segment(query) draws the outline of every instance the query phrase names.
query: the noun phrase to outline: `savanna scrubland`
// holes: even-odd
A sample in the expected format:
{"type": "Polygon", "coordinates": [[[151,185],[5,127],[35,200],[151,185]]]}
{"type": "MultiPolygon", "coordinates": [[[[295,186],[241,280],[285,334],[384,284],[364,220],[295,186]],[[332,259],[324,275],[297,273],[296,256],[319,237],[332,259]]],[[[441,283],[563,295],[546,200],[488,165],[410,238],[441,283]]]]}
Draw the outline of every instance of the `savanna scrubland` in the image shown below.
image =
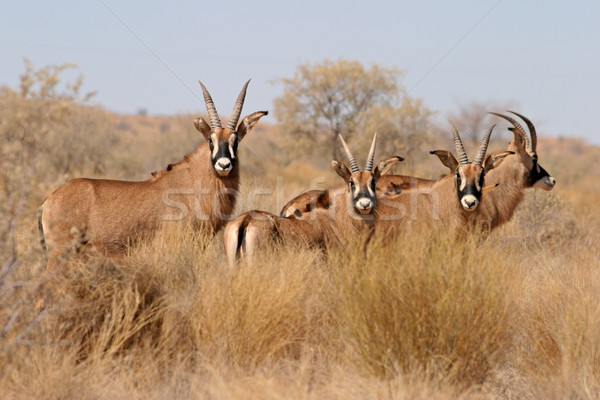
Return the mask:
{"type": "MultiPolygon", "coordinates": [[[[75,398],[348,399],[377,398],[387,399],[600,398],[600,204],[600,148],[577,139],[549,137],[538,124],[540,163],[558,180],[552,192],[530,189],[512,220],[483,239],[475,237],[459,240],[426,232],[399,233],[395,238],[366,242],[363,236],[346,248],[323,251],[296,246],[268,249],[261,261],[228,269],[223,250],[222,232],[213,237],[189,230],[144,242],[122,260],[74,259],[50,277],[43,276],[43,257],[38,235],[37,209],[46,196],[70,178],[81,176],[141,180],[192,151],[204,138],[192,126],[193,115],[168,116],[120,115],[86,104],[77,82],[60,87],[60,68],[35,70],[29,65],[19,88],[0,89],[0,197],[0,398],[75,398]],[[52,300],[42,310],[34,305],[40,295],[52,300]]],[[[237,205],[237,213],[256,208],[277,213],[283,204],[300,190],[337,184],[339,180],[329,166],[330,153],[296,151],[297,139],[283,128],[265,119],[241,143],[242,186],[237,205]]],[[[423,140],[382,145],[376,158],[388,152],[406,157],[393,171],[434,179],[446,170],[427,150],[452,147],[448,131],[431,123],[423,140]]],[[[491,150],[504,148],[512,135],[500,124],[492,137],[491,150]]],[[[368,146],[356,138],[353,149],[368,146]]]]}

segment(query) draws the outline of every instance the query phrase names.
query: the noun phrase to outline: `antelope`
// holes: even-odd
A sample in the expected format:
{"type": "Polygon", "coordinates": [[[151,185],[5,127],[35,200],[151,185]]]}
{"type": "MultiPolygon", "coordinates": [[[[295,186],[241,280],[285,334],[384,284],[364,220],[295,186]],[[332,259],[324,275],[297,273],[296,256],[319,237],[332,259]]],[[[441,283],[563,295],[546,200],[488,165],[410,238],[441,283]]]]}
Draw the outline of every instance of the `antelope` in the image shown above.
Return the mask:
{"type": "Polygon", "coordinates": [[[213,100],[204,85],[200,82],[210,123],[199,117],[193,123],[206,140],[180,162],[168,165],[167,169],[153,174],[151,179],[144,181],[126,181],[80,178],[71,180],[60,187],[43,202],[39,211],[39,228],[46,259],[46,271],[51,272],[57,268],[62,254],[69,251],[80,253],[86,246],[102,256],[115,257],[124,255],[129,245],[141,238],[151,237],[157,232],[181,227],[186,224],[213,234],[221,228],[234,208],[239,184],[239,164],[237,154],[238,144],[268,112],[260,111],[247,115],[238,125],[249,81],[243,87],[237,98],[227,125],[223,128],[213,100]]]}
{"type": "MultiPolygon", "coordinates": [[[[338,193],[345,188],[345,184],[333,188],[308,190],[293,198],[286,203],[281,210],[279,215],[282,217],[290,217],[294,215],[299,216],[317,209],[325,208],[326,209],[330,207],[331,193],[338,193]]],[[[426,179],[409,176],[397,175],[383,175],[376,181],[376,198],[385,195],[398,194],[407,189],[413,188],[421,184],[434,181],[426,179]]]]}
{"type": "Polygon", "coordinates": [[[377,212],[376,230],[388,232],[420,224],[426,226],[436,226],[454,229],[468,229],[468,217],[477,210],[483,196],[498,185],[484,186],[484,179],[487,173],[500,165],[505,157],[514,153],[510,151],[502,151],[491,154],[485,157],[490,137],[494,127],[493,125],[485,135],[473,162],[469,161],[460,136],[454,125],[450,122],[457,159],[451,152],[444,150],[431,151],[430,153],[437,156],[443,164],[449,168],[453,173],[444,176],[437,180],[420,184],[397,195],[385,196],[380,199],[381,206],[377,212]]]}
{"type": "MultiPolygon", "coordinates": [[[[491,231],[509,220],[524,197],[525,189],[530,188],[540,188],[547,191],[552,190],[556,182],[554,178],[539,164],[536,147],[537,143],[537,135],[534,125],[529,119],[518,113],[512,111],[508,111],[522,119],[527,124],[531,136],[531,140],[524,129],[514,118],[496,113],[491,113],[507,120],[514,125],[508,129],[514,133],[514,138],[509,145],[507,151],[515,153],[507,155],[503,162],[486,174],[486,182],[497,188],[492,191],[486,191],[486,195],[479,206],[476,213],[471,213],[465,225],[470,225],[484,231],[491,231]]],[[[394,194],[398,194],[405,190],[417,187],[428,187],[435,181],[405,176],[391,175],[386,175],[379,180],[377,185],[378,195],[380,190],[384,197],[394,194]]],[[[289,215],[295,212],[308,212],[315,208],[326,207],[329,198],[327,190],[305,192],[287,203],[282,210],[282,214],[289,215]]],[[[445,158],[445,153],[441,151],[435,151],[431,153],[445,158]]],[[[447,167],[453,172],[454,165],[450,163],[447,167]]]]}
{"type": "Polygon", "coordinates": [[[388,172],[395,163],[404,159],[397,156],[384,159],[373,169],[373,161],[377,137],[375,133],[371,146],[364,172],[361,172],[352,153],[341,135],[339,136],[350,164],[350,168],[340,161],[332,161],[331,166],[346,183],[343,187],[328,192],[327,206],[303,214],[298,211],[287,217],[278,216],[262,211],[248,211],[227,224],[224,231],[224,242],[226,255],[230,266],[234,266],[240,256],[252,261],[258,248],[270,243],[280,240],[285,243],[298,242],[313,246],[323,246],[326,242],[344,243],[346,236],[373,229],[374,213],[377,206],[375,187],[377,180],[388,172]]]}
{"type": "Polygon", "coordinates": [[[537,134],[533,123],[527,118],[522,115],[512,111],[507,111],[523,119],[528,127],[531,137],[529,138],[524,128],[512,117],[492,112],[491,114],[498,116],[510,122],[513,126],[508,129],[514,133],[514,139],[509,143],[508,150],[515,153],[506,157],[499,168],[495,169],[486,175],[486,182],[498,184],[498,188],[488,194],[483,201],[477,214],[472,216],[471,223],[484,229],[492,230],[506,222],[512,217],[517,207],[523,199],[526,188],[540,188],[547,191],[552,190],[556,182],[554,178],[538,163],[537,144],[537,134]]]}
{"type": "MultiPolygon", "coordinates": [[[[315,189],[306,191],[295,197],[286,203],[280,211],[280,217],[289,217],[293,215],[299,216],[305,213],[318,209],[330,207],[330,192],[336,192],[345,187],[345,185],[341,185],[334,188],[326,189],[315,189]]],[[[401,175],[382,175],[376,184],[376,196],[379,197],[402,193],[402,191],[413,188],[432,181],[427,179],[401,175]]]]}

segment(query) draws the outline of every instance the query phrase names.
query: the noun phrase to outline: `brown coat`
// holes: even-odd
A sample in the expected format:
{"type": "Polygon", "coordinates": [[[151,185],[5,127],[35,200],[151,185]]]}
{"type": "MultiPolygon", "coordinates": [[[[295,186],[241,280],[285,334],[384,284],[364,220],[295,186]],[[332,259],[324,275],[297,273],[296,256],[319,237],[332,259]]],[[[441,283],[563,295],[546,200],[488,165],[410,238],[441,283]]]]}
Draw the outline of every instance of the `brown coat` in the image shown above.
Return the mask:
{"type": "Polygon", "coordinates": [[[201,83],[211,124],[198,117],[193,123],[207,140],[179,163],[168,166],[166,170],[153,174],[151,179],[138,182],[81,178],[71,180],[59,188],[46,199],[40,209],[40,232],[42,236],[42,244],[48,252],[48,264],[46,270],[51,271],[59,264],[61,255],[72,252],[78,253],[85,247],[89,247],[99,254],[107,256],[122,256],[129,246],[139,240],[151,237],[161,230],[179,229],[187,224],[212,234],[224,226],[234,208],[239,184],[239,165],[236,152],[239,141],[250,132],[266,111],[255,112],[247,116],[238,124],[248,82],[240,92],[227,126],[223,128],[209,93],[201,83]]]}

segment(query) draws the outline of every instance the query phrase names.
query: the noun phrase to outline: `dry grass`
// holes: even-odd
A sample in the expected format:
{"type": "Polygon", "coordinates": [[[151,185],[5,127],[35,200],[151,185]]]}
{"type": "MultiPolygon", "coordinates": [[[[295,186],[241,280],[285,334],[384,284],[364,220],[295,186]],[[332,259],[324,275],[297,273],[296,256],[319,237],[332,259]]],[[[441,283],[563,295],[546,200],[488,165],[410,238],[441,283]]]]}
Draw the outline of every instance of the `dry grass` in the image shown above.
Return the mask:
{"type": "Polygon", "coordinates": [[[320,252],[300,248],[276,249],[266,252],[264,261],[228,269],[221,250],[221,237],[211,239],[190,231],[145,243],[119,263],[103,260],[73,261],[44,284],[44,293],[54,300],[41,313],[32,305],[38,292],[35,284],[3,286],[0,322],[4,328],[0,356],[0,391],[3,398],[171,398],[373,398],[592,398],[600,395],[600,324],[598,263],[600,251],[583,233],[547,247],[533,238],[529,250],[513,232],[519,232],[527,221],[517,221],[506,228],[502,240],[456,242],[444,236],[413,235],[369,243],[365,251],[351,250],[363,247],[358,243],[350,249],[329,249],[327,258],[320,252]]]}
{"type": "Polygon", "coordinates": [[[356,254],[344,255],[345,260],[336,260],[336,265],[344,266],[338,270],[338,323],[351,345],[356,364],[370,374],[386,378],[417,370],[430,379],[441,379],[446,382],[467,387],[485,382],[500,352],[511,344],[508,323],[513,308],[511,292],[514,288],[514,272],[505,267],[514,262],[492,243],[479,244],[475,240],[459,243],[445,236],[433,237],[423,234],[397,236],[392,244],[376,243],[364,258],[356,254]]]}

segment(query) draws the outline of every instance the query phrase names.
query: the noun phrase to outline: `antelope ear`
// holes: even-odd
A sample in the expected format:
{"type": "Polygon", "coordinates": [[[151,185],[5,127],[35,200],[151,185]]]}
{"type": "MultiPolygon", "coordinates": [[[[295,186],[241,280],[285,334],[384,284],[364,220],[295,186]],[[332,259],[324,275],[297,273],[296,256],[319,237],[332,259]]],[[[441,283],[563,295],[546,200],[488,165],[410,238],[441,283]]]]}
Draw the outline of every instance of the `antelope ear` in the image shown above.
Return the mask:
{"type": "Polygon", "coordinates": [[[380,176],[387,174],[396,163],[405,159],[398,156],[393,156],[395,157],[390,157],[380,161],[376,167],[373,173],[375,180],[378,180],[380,176]]]}
{"type": "Polygon", "coordinates": [[[342,162],[337,161],[333,160],[331,163],[332,168],[336,171],[337,174],[341,177],[347,182],[349,181],[351,177],[351,173],[348,167],[342,162]]]}
{"type": "Polygon", "coordinates": [[[203,118],[199,117],[194,121],[194,124],[196,128],[207,140],[209,139],[212,132],[212,128],[211,127],[203,118]]]}
{"type": "MultiPolygon", "coordinates": [[[[524,135],[518,130],[513,127],[510,127],[507,129],[514,133],[514,138],[511,144],[517,152],[522,153],[526,151],[526,139],[524,135]]],[[[510,145],[509,148],[511,148],[510,145]]]]}
{"type": "Polygon", "coordinates": [[[459,164],[455,157],[451,152],[444,150],[436,150],[434,151],[430,151],[430,154],[436,155],[439,158],[443,165],[449,168],[451,172],[455,171],[459,164]]]}
{"type": "Polygon", "coordinates": [[[490,191],[497,187],[499,184],[497,183],[492,185],[484,187],[483,188],[481,191],[481,198],[483,199],[486,194],[490,191]]]}
{"type": "Polygon", "coordinates": [[[258,122],[261,117],[268,115],[268,111],[260,111],[251,114],[245,117],[239,124],[237,128],[237,134],[240,140],[247,134],[251,131],[258,122]]]}
{"type": "Polygon", "coordinates": [[[487,172],[499,166],[502,162],[506,156],[516,153],[512,151],[498,151],[487,156],[483,164],[484,170],[487,172]]]}

